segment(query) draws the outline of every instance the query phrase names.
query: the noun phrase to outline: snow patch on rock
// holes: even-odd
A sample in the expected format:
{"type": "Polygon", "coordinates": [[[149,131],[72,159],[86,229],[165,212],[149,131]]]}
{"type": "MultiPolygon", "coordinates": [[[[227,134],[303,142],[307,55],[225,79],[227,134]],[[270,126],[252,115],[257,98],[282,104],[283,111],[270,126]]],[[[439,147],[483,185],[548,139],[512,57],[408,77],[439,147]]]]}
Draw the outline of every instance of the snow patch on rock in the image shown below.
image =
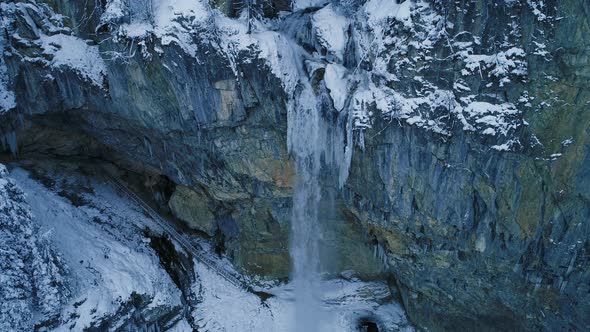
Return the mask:
{"type": "Polygon", "coordinates": [[[315,13],[312,17],[312,24],[318,41],[323,48],[327,50],[330,55],[335,57],[340,62],[342,62],[348,38],[348,28],[350,23],[348,19],[342,15],[336,12],[331,3],[315,13]]]}
{"type": "Polygon", "coordinates": [[[347,87],[347,80],[345,77],[347,71],[345,67],[337,64],[329,64],[326,66],[324,78],[326,86],[330,92],[330,95],[333,101],[336,110],[341,111],[344,107],[348,92],[347,87]]]}
{"type": "Polygon", "coordinates": [[[365,5],[365,11],[369,18],[369,23],[375,26],[380,25],[385,21],[391,19],[395,19],[401,22],[408,27],[412,25],[411,16],[411,11],[412,1],[405,1],[400,4],[396,1],[388,0],[370,0],[365,5]]]}
{"type": "Polygon", "coordinates": [[[58,69],[68,68],[74,70],[82,77],[88,80],[97,86],[101,87],[107,71],[105,63],[101,57],[97,46],[90,46],[83,40],[74,36],[62,34],[49,35],[42,35],[40,39],[41,46],[43,49],[43,54],[52,58],[47,63],[52,67],[58,69]]]}

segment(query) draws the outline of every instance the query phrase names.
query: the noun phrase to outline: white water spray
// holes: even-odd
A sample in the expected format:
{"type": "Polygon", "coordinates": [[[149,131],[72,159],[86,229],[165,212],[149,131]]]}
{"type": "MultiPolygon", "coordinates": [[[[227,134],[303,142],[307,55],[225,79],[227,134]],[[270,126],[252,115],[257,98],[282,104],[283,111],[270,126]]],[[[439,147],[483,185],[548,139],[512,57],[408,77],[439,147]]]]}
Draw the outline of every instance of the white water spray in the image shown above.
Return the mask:
{"type": "Polygon", "coordinates": [[[320,139],[320,127],[321,116],[316,106],[316,98],[310,86],[305,86],[297,92],[298,96],[289,107],[288,121],[289,125],[288,142],[289,149],[295,158],[297,176],[293,200],[291,252],[294,267],[293,278],[295,297],[295,331],[302,332],[309,332],[316,331],[321,318],[321,313],[319,285],[320,277],[319,237],[318,210],[321,195],[319,181],[322,146],[320,139]]]}
{"type": "MultiPolygon", "coordinates": [[[[295,332],[311,332],[319,330],[323,314],[321,302],[322,294],[320,285],[321,275],[320,243],[322,236],[322,228],[318,219],[318,212],[321,199],[320,172],[322,168],[322,161],[329,165],[336,166],[338,183],[341,187],[347,177],[352,151],[352,132],[345,132],[338,122],[335,127],[322,117],[321,106],[322,99],[317,97],[309,83],[305,82],[300,84],[289,106],[288,121],[288,147],[295,159],[296,171],[297,175],[293,200],[291,254],[293,262],[293,278],[295,297],[295,332]]],[[[343,126],[350,129],[350,123],[346,115],[343,126]]]]}

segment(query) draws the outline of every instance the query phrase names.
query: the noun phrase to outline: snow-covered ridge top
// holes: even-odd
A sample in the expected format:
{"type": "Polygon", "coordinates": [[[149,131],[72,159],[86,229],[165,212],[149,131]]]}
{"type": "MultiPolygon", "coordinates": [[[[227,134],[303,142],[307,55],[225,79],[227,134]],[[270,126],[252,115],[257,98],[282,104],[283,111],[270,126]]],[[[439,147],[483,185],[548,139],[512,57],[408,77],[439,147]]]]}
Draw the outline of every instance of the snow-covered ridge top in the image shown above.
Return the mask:
{"type": "Polygon", "coordinates": [[[143,39],[153,35],[159,40],[162,46],[175,44],[182,48],[184,52],[195,58],[197,62],[201,62],[202,51],[213,48],[227,63],[234,71],[238,78],[240,74],[237,65],[240,60],[246,62],[252,60],[248,58],[238,59],[241,52],[246,52],[265,61],[274,75],[281,80],[285,91],[293,91],[298,80],[295,59],[296,51],[286,38],[279,33],[271,30],[259,22],[255,22],[255,29],[250,31],[247,20],[243,18],[233,19],[222,14],[219,10],[211,8],[207,2],[200,0],[162,0],[150,8],[146,8],[123,4],[122,0],[110,0],[101,19],[104,24],[112,24],[115,28],[116,40],[125,39],[143,39]],[[118,23],[126,17],[131,17],[130,22],[118,23]]]}
{"type": "Polygon", "coordinates": [[[210,8],[200,0],[164,0],[159,2],[154,6],[153,11],[154,20],[153,27],[154,32],[162,41],[162,45],[168,45],[173,42],[177,43],[190,55],[195,56],[198,48],[191,35],[195,33],[204,33],[198,30],[204,30],[203,26],[210,17],[210,8]]]}
{"type": "MultiPolygon", "coordinates": [[[[34,0],[26,3],[18,2],[2,3],[3,25],[10,33],[10,38],[29,49],[23,54],[13,48],[9,52],[22,56],[23,61],[38,63],[55,70],[70,70],[79,75],[82,80],[87,81],[98,87],[102,87],[104,77],[106,73],[106,66],[99,52],[98,46],[91,46],[84,40],[73,35],[70,29],[64,27],[63,23],[64,17],[54,12],[50,7],[43,3],[37,4],[34,0]],[[23,21],[27,24],[20,26],[16,24],[23,21]],[[21,34],[33,36],[25,37],[21,34]]],[[[3,58],[0,67],[0,99],[10,105],[14,105],[13,96],[6,92],[6,83],[9,79],[7,78],[3,58]]],[[[6,47],[4,36],[0,42],[3,53],[6,47]]]]}
{"type": "Polygon", "coordinates": [[[199,0],[161,0],[155,4],[154,13],[155,11],[155,24],[156,28],[165,28],[170,26],[177,19],[181,17],[191,18],[193,24],[200,22],[204,22],[208,19],[210,10],[208,5],[199,0]]]}
{"type": "MultiPolygon", "coordinates": [[[[293,8],[322,7],[311,12],[312,38],[326,52],[312,55],[322,62],[325,70],[324,80],[336,109],[342,111],[348,104],[353,117],[356,130],[361,131],[371,127],[378,114],[387,119],[397,118],[409,124],[449,137],[457,119],[462,129],[485,137],[496,137],[498,144],[492,146],[517,146],[518,139],[512,137],[517,128],[525,125],[518,105],[506,100],[490,98],[471,93],[470,76],[478,76],[488,81],[487,86],[505,87],[527,78],[526,52],[517,44],[518,35],[510,36],[495,53],[481,52],[481,42],[476,35],[469,41],[448,34],[454,27],[425,0],[399,2],[384,0],[370,0],[358,8],[355,13],[344,15],[339,4],[316,1],[297,1],[293,8]],[[432,51],[437,43],[446,45],[460,62],[463,78],[444,86],[438,86],[422,77],[421,71],[427,70],[434,59],[432,51]],[[356,41],[362,61],[371,62],[371,70],[367,72],[358,68],[350,70],[342,66],[345,50],[347,46],[350,22],[354,22],[356,41]],[[415,72],[413,79],[422,88],[411,93],[391,87],[405,78],[399,75],[409,70],[415,72]],[[482,109],[499,111],[490,112],[476,111],[482,109]],[[411,57],[406,56],[410,51],[417,55],[411,57]],[[354,85],[356,91],[348,91],[354,85]]],[[[281,80],[287,95],[292,95],[299,81],[307,79],[299,68],[303,53],[296,44],[277,31],[270,31],[270,26],[257,21],[252,32],[243,16],[232,20],[201,1],[193,2],[166,0],[153,7],[152,21],[146,24],[146,20],[120,25],[128,38],[137,38],[152,33],[159,37],[163,45],[178,44],[190,55],[197,57],[199,47],[206,43],[213,44],[239,77],[238,63],[249,59],[240,58],[241,51],[255,55],[266,62],[274,75],[281,80]]],[[[109,5],[118,6],[119,0],[110,0],[109,5]]]]}

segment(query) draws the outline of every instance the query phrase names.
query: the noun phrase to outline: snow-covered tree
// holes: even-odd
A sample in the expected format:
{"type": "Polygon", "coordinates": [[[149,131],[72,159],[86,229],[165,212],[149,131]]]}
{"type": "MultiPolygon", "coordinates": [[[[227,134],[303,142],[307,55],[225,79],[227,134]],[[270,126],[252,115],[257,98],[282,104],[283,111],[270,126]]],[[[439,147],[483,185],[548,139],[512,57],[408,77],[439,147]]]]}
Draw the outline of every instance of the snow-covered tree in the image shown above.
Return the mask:
{"type": "Polygon", "coordinates": [[[31,222],[32,216],[26,205],[23,192],[7,177],[8,173],[5,167],[0,164],[0,241],[1,245],[0,250],[0,331],[25,331],[31,329],[32,292],[32,285],[30,277],[28,261],[31,256],[31,245],[32,235],[31,222]]]}
{"type": "Polygon", "coordinates": [[[69,295],[68,289],[64,277],[65,266],[59,257],[52,249],[46,235],[41,237],[37,236],[37,230],[33,222],[33,216],[25,199],[25,195],[12,179],[8,178],[8,172],[5,166],[0,163],[0,331],[31,331],[33,326],[32,313],[39,312],[43,315],[41,320],[49,320],[59,314],[61,306],[69,295]]]}
{"type": "Polygon", "coordinates": [[[32,266],[33,285],[35,305],[48,320],[52,319],[59,315],[61,306],[68,298],[70,294],[65,276],[67,272],[67,267],[58,254],[53,249],[49,240],[50,233],[46,233],[37,237],[35,244],[32,248],[32,266]]]}
{"type": "Polygon", "coordinates": [[[234,3],[237,12],[247,20],[248,29],[248,33],[251,33],[256,24],[256,21],[262,19],[266,16],[264,12],[273,7],[273,2],[270,0],[236,0],[234,3]]]}

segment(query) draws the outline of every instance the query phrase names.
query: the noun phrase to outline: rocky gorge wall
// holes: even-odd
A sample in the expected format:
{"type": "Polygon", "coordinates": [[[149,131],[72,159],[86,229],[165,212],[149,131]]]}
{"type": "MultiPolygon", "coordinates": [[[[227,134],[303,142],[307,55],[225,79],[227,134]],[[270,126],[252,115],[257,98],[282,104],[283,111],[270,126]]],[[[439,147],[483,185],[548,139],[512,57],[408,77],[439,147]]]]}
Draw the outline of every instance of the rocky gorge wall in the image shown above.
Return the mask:
{"type": "MultiPolygon", "coordinates": [[[[486,88],[485,74],[469,86],[482,93],[505,95],[506,100],[524,90],[534,97],[533,108],[524,112],[523,117],[528,124],[518,133],[522,145],[517,152],[504,153],[495,151],[473,135],[454,132],[451,138],[425,137],[424,133],[412,126],[381,123],[365,133],[366,152],[355,154],[348,183],[343,195],[354,213],[389,251],[389,264],[398,281],[409,316],[436,330],[583,330],[588,328],[588,243],[589,188],[588,103],[588,41],[583,37],[589,29],[589,4],[576,1],[544,2],[558,19],[548,30],[527,11],[509,11],[508,16],[516,17],[523,32],[519,43],[535,45],[539,31],[547,32],[547,51],[552,59],[546,60],[530,51],[526,57],[528,73],[525,81],[506,87],[486,88]]],[[[481,36],[481,41],[499,39],[507,32],[500,27],[509,25],[504,19],[498,4],[480,1],[445,6],[451,23],[481,36]]],[[[453,81],[459,76],[456,64],[441,62],[428,70],[428,74],[453,81]]],[[[450,55],[439,49],[433,52],[441,59],[450,55]]]]}
{"type": "MultiPolygon", "coordinates": [[[[195,11],[180,14],[146,34],[137,33],[132,17],[124,15],[106,21],[113,2],[98,4],[54,0],[1,3],[3,22],[4,85],[14,94],[15,105],[0,111],[0,126],[7,142],[15,131],[20,155],[89,156],[105,158],[132,170],[166,176],[178,186],[169,201],[172,212],[192,227],[217,239],[241,271],[270,278],[287,278],[290,268],[288,248],[291,198],[295,177],[293,163],[287,150],[288,104],[295,83],[289,82],[289,69],[279,65],[291,61],[288,54],[265,49],[268,39],[283,49],[291,39],[310,56],[303,60],[318,91],[329,91],[327,118],[346,108],[354,125],[354,147],[348,179],[341,190],[326,180],[323,194],[333,193],[335,198],[322,219],[329,227],[325,251],[340,253],[329,268],[332,274],[351,269],[368,278],[394,276],[410,318],[430,330],[585,330],[590,326],[589,223],[590,212],[589,95],[588,70],[590,7],[585,1],[420,1],[416,2],[358,1],[323,3],[298,11],[266,31],[254,33],[260,44],[244,47],[247,36],[230,29],[222,13],[204,19],[195,11]],[[346,18],[342,38],[328,39],[316,15],[327,8],[346,18]],[[374,5],[396,10],[377,22],[374,12],[364,24],[357,15],[374,5]],[[340,80],[351,77],[342,98],[332,78],[335,72],[340,80]],[[96,57],[90,59],[65,52],[72,46],[96,57]]],[[[235,8],[224,2],[220,8],[235,8]]]]}

